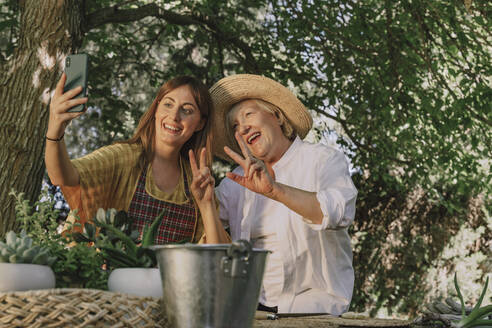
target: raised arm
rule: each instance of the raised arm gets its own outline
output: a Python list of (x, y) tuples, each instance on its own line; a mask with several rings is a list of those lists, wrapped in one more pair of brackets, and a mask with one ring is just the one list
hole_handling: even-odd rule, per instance
[(83, 114), (84, 112), (71, 113), (66, 111), (76, 105), (85, 104), (88, 99), (87, 97), (75, 99), (71, 99), (82, 91), (82, 87), (78, 87), (63, 93), (66, 77), (64, 72), (61, 78), (57, 84), (55, 91), (50, 103), (50, 111), (48, 127), (46, 138), (45, 163), (48, 174), (52, 183), (56, 185), (75, 186), (79, 184), (79, 175), (76, 169), (71, 163), (63, 138), (66, 127), (71, 120)]
[(247, 147), (242, 138), (236, 136), (242, 152), (242, 156), (227, 147), (223, 148), (226, 153), (244, 169), (244, 177), (231, 172), (226, 174), (229, 179), (255, 192), (280, 202), (304, 218), (307, 223), (319, 225), (313, 229), (337, 229), (344, 228), (350, 224), (353, 219), (355, 211), (355, 201), (357, 192), (350, 178), (346, 162), (342, 154), (336, 154), (326, 161), (325, 166), (320, 168), (318, 173), (319, 189), (315, 192), (303, 190), (277, 182), (273, 170), (262, 161), (254, 157)]
[(274, 173), (271, 168), (267, 168), (264, 162), (254, 157), (247, 147), (243, 139), (236, 134), (236, 139), (242, 151), (242, 156), (227, 147), (224, 148), (225, 152), (237, 163), (244, 169), (244, 177), (231, 172), (225, 174), (230, 179), (250, 190), (282, 203), (292, 210), (310, 221), (310, 223), (321, 224), (323, 219), (323, 214), (315, 193), (302, 190), (276, 182)]
[(202, 148), (200, 155), (200, 167), (198, 167), (195, 156), (192, 150), (189, 151), (190, 166), (191, 166), (193, 176), (193, 180), (191, 186), (191, 190), (199, 208), (202, 217), (206, 239), (206, 243), (211, 244), (230, 243), (230, 238), (224, 229), (222, 224), (220, 221), (216, 205), (215, 198), (214, 187), (215, 181), (209, 169), (205, 164), (205, 148)]

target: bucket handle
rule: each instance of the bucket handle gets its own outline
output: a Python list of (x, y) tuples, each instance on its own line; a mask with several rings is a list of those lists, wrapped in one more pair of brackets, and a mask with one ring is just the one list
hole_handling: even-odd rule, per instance
[(250, 243), (246, 240), (239, 240), (232, 242), (226, 252), (227, 256), (222, 257), (221, 262), (221, 267), (223, 272), (225, 276), (235, 278), (239, 277), (239, 278), (248, 276), (249, 269), (249, 261), (252, 250)]
[(242, 240), (233, 241), (227, 250), (227, 255), (232, 258), (236, 258), (241, 256), (247, 260), (250, 256), (252, 249), (251, 245), (247, 240), (241, 239)]

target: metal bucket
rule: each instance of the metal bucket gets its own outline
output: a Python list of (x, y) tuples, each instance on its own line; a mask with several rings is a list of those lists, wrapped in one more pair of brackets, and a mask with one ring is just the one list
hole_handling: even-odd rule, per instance
[(174, 245), (160, 245), (151, 247), (156, 253), (162, 279), (163, 297), (163, 310), (172, 326), (177, 328), (206, 327), (220, 328), (225, 327), (251, 327), (257, 305), (264, 269), (266, 257), (269, 251), (260, 249), (252, 249), (247, 241), (240, 240), (229, 245), (198, 245), (194, 244)]

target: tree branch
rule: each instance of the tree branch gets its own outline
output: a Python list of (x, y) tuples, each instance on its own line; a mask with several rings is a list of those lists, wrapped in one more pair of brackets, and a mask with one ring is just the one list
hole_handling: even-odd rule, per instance
[(346, 121), (342, 119), (338, 116), (332, 115), (322, 110), (314, 108), (312, 110), (319, 114), (320, 114), (337, 122), (341, 125), (351, 142), (359, 148), (362, 149), (370, 150), (371, 147), (368, 145), (362, 144), (352, 135), (351, 131), (348, 126)]
[(193, 25), (201, 26), (209, 29), (214, 34), (216, 38), (222, 42), (226, 42), (233, 45), (242, 51), (245, 57), (245, 70), (249, 73), (261, 74), (261, 70), (248, 45), (235, 35), (224, 33), (217, 25), (215, 21), (199, 16), (178, 14), (174, 12), (160, 8), (157, 4), (151, 3), (134, 9), (119, 9), (118, 5), (110, 7), (91, 13), (87, 17), (87, 24), (84, 30), (86, 32), (108, 23), (126, 23), (140, 20), (146, 17), (155, 17), (163, 19), (169, 23), (182, 26)]
[(209, 28), (214, 34), (217, 40), (220, 40), (221, 44), (224, 42), (231, 44), (241, 50), (245, 57), (246, 62), (244, 66), (247, 73), (256, 74), (261, 74), (261, 70), (258, 64), (251, 51), (251, 47), (234, 34), (228, 34), (223, 32), (217, 25), (215, 21), (202, 17), (194, 16), (194, 19), (203, 25)]
[(90, 30), (101, 26), (108, 23), (126, 23), (140, 20), (148, 16), (161, 18), (172, 24), (181, 25), (192, 25), (194, 24), (199, 25), (200, 23), (191, 16), (179, 14), (160, 8), (156, 3), (152, 3), (133, 9), (119, 9), (118, 5), (110, 7), (91, 13), (87, 16), (87, 25), (85, 29), (86, 32)]

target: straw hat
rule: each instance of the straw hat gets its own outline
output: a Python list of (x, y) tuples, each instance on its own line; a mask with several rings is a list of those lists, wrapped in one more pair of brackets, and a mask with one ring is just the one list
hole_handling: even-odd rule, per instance
[(228, 137), (226, 130), (227, 119), (226, 118), (227, 114), (233, 105), (243, 100), (255, 98), (266, 101), (276, 106), (281, 110), (292, 126), (297, 134), (301, 139), (305, 137), (312, 126), (312, 118), (308, 111), (300, 101), (290, 90), (279, 83), (269, 78), (257, 75), (245, 74), (238, 74), (221, 79), (210, 88), (210, 91), (215, 110), (216, 115), (212, 125), (214, 136), (214, 154), (228, 161), (232, 161), (223, 149), (226, 145), (235, 151), (241, 153), (234, 140), (234, 136)]

